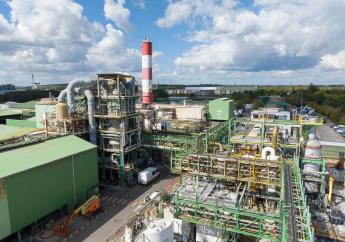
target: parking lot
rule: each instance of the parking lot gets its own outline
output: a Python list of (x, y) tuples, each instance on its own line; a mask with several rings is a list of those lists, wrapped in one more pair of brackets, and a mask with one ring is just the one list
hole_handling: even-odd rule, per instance
[[(342, 134), (338, 132), (335, 131), (339, 129), (336, 129), (332, 128), (333, 124), (331, 123), (327, 123), (327, 124), (320, 126), (319, 125), (316, 129), (316, 134), (318, 137), (320, 141), (333, 142), (345, 143), (345, 139), (343, 135), (342, 137)], [(344, 129), (345, 131), (345, 128)], [(344, 133), (345, 135), (345, 132)]]

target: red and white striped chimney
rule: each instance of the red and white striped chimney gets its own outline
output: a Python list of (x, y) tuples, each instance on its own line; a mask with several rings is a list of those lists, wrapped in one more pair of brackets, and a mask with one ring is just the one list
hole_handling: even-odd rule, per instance
[(142, 100), (143, 104), (150, 104), (153, 102), (152, 81), (152, 42), (150, 42), (148, 38), (145, 38), (142, 42), (141, 49), (142, 47)]

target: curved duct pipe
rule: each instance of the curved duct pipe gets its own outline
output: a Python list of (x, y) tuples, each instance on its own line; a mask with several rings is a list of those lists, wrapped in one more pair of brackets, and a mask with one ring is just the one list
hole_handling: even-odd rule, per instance
[(69, 109), (69, 113), (71, 114), (75, 113), (75, 107), (74, 92), (75, 87), (76, 87), (84, 82), (80, 79), (75, 79), (75, 80), (70, 81), (66, 89), (67, 93), (67, 102)]
[(261, 159), (265, 159), (266, 161), (268, 154), (269, 151), (270, 153), (271, 158), (273, 156), (275, 156), (275, 150), (271, 147), (266, 147), (262, 149), (262, 152)]
[(58, 102), (65, 102), (67, 94), (67, 88), (65, 88), (65, 89), (61, 91), (58, 97)]
[(89, 134), (90, 142), (94, 144), (96, 144), (97, 140), (96, 139), (96, 132), (97, 134), (96, 127), (96, 121), (94, 116), (95, 110), (95, 100), (94, 96), (90, 90), (88, 89), (79, 88), (75, 88), (75, 92), (80, 93), (78, 94), (83, 94), (86, 96), (87, 100), (88, 119), (89, 125)]

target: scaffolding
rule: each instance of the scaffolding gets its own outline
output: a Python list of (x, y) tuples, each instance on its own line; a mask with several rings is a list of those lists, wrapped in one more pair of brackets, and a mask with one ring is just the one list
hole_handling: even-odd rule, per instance
[(99, 74), (97, 79), (96, 108), (95, 115), (98, 125), (99, 145), (98, 145), (101, 158), (100, 168), (102, 179), (116, 180), (114, 175), (118, 175), (120, 186), (126, 183), (131, 183), (132, 172), (134, 168), (137, 157), (135, 150), (140, 147), (141, 141), (141, 130), (139, 114), (136, 110), (136, 102), (138, 97), (136, 90), (134, 77), (121, 74)]
[(280, 182), (280, 160), (274, 161), (270, 161), (259, 159), (251, 159), (235, 156), (228, 157), (223, 155), (203, 154), (190, 154), (185, 159), (181, 159), (178, 165), (175, 165), (173, 171), (177, 172), (181, 174), (197, 175), (201, 177), (210, 177), (215, 179), (219, 179), (227, 181), (235, 181), (246, 182), (250, 184), (254, 184), (274, 186), (278, 186)]
[[(257, 211), (247, 205), (250, 197), (246, 194), (250, 191), (243, 183), (239, 183), (237, 187), (227, 188), (215, 182), (208, 183), (199, 181), (191, 183), (186, 182), (181, 185), (175, 192), (173, 200), (175, 209), (175, 217), (191, 223), (203, 225), (217, 229), (223, 232), (229, 232), (258, 238), (267, 239), (271, 241), (280, 241), (281, 231), (281, 221), (280, 214), (278, 209), (272, 209), (270, 212), (266, 211)], [(277, 204), (278, 202), (272, 197), (271, 203)], [(256, 197), (262, 199), (262, 197)]]
[[(201, 134), (182, 134), (171, 132), (164, 132), (144, 133), (143, 138), (143, 147), (164, 150), (172, 153), (170, 167), (171, 171), (181, 175), (181, 186), (174, 191), (173, 201), (176, 217), (186, 221), (220, 230), (223, 233), (230, 233), (244, 235), (272, 241), (313, 241), (313, 230), (309, 210), (307, 206), (300, 164), (318, 162), (322, 167), (320, 183), (320, 190), (324, 195), (325, 183), (325, 164), (323, 160), (300, 159), (301, 139), (310, 128), (323, 123), (321, 119), (308, 120), (300, 117), (296, 117), (292, 120), (267, 120), (253, 121), (241, 118), (235, 118), (225, 122), (214, 123)], [(273, 159), (261, 159), (261, 152), (264, 147), (274, 147), (286, 156), (277, 156)], [(215, 195), (222, 191), (228, 194), (235, 193), (235, 199), (231, 201)], [(192, 190), (185, 189), (189, 179), (194, 179)], [(241, 134), (245, 125), (250, 127)], [(224, 190), (224, 186), (231, 186), (230, 190)], [(243, 149), (242, 153), (237, 151)]]

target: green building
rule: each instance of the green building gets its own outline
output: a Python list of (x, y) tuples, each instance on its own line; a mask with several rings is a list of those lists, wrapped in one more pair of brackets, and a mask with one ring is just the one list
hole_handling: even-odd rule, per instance
[(209, 101), (208, 108), (208, 120), (220, 121), (224, 121), (232, 119), (234, 117), (235, 103), (234, 101), (227, 98), (219, 98), (211, 101)]
[(69, 210), (73, 209), (84, 202), (91, 196), (98, 192), (98, 182), (97, 155), (96, 146), (82, 139), (72, 135), (69, 135), (30, 145), (20, 147), (0, 153), (0, 240), (16, 232), (33, 223), (41, 218), (66, 205)]

